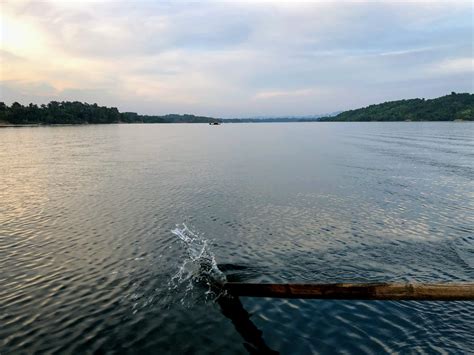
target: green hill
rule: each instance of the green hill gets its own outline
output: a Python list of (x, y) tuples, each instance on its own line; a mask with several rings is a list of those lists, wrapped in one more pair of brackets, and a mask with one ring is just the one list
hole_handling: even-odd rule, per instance
[(474, 121), (474, 94), (464, 93), (458, 94), (453, 92), (449, 95), (429, 100), (421, 99), (416, 99), (402, 100), (387, 102), (353, 110), (345, 111), (333, 117), (329, 117), (321, 118), (320, 121), (342, 122), (351, 121), (448, 121), (461, 120)]

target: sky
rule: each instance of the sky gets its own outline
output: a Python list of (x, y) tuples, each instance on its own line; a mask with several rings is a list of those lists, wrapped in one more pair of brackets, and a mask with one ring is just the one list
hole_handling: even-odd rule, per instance
[(0, 101), (43, 104), (53, 100), (81, 101), (116, 107), (121, 111), (132, 111), (145, 114), (188, 113), (226, 118), (237, 117), (315, 115), (356, 108), (391, 100), (419, 97), (432, 98), (455, 92), (473, 92), (474, 69), (473, 52), (473, 1), (318, 1), (308, 2), (248, 1), (244, 2), (122, 1), (50, 1), (0, 0)]

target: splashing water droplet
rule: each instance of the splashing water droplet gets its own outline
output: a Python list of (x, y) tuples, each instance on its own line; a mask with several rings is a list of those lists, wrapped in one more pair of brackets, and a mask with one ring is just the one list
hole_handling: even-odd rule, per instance
[(208, 241), (197, 233), (192, 231), (183, 223), (170, 231), (175, 235), (185, 244), (187, 256), (177, 272), (171, 279), (170, 284), (170, 288), (175, 290), (179, 288), (184, 287), (185, 296), (194, 290), (195, 285), (204, 285), (209, 288), (204, 294), (207, 299), (210, 296), (218, 296), (221, 291), (221, 287), (226, 281), (225, 275), (219, 270), (213, 254), (209, 246)]

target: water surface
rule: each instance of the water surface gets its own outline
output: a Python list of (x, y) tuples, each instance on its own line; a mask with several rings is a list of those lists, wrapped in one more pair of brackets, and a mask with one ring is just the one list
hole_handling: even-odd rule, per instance
[[(280, 124), (170, 125), (108, 125), (65, 127), (12, 128), (0, 129), (0, 353), (214, 353), (245, 354), (252, 345), (249, 339), (260, 331), (259, 345), (286, 354), (331, 353), (468, 353), (474, 350), (474, 304), (470, 302), (386, 302), (241, 299), (243, 312), (254, 327), (245, 334), (208, 292), (207, 285), (192, 279), (201, 272), (192, 261), (203, 248), (209, 261), (213, 258), (228, 280), (259, 282), (361, 282), (365, 281), (474, 282), (474, 123), (284, 123)], [(201, 247), (193, 251), (185, 240), (171, 231), (183, 230), (184, 222)]]

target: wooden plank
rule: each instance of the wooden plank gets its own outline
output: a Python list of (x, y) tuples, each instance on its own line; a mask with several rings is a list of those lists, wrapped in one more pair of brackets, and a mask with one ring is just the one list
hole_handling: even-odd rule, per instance
[(255, 283), (246, 283), (228, 282), (223, 286), (232, 295), (237, 296), (283, 298), (323, 299), (346, 300), (399, 300), (454, 301), (474, 301), (474, 283), (439, 283), (435, 284), (407, 283), (368, 283), (360, 284), (350, 283), (328, 284), (277, 284)]

